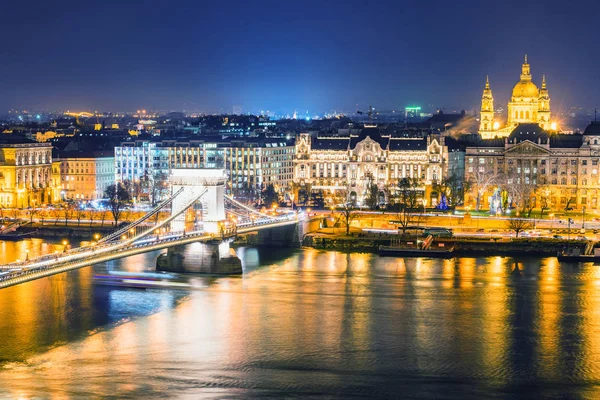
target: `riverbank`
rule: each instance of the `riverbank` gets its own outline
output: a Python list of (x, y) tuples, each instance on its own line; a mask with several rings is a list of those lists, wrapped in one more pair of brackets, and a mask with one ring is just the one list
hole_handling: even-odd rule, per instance
[(90, 240), (97, 234), (103, 236), (108, 234), (114, 230), (114, 227), (109, 225), (99, 226), (94, 225), (94, 226), (58, 225), (43, 225), (33, 223), (35, 224), (29, 224), (19, 227), (16, 233), (21, 234), (30, 234), (34, 237), (45, 238), (51, 237), (54, 238), (63, 239), (74, 238), (84, 240)]
[[(554, 256), (560, 250), (569, 246), (584, 248), (588, 242), (571, 240), (542, 238), (507, 238), (455, 237), (436, 239), (435, 243), (442, 243), (446, 247), (454, 246), (454, 254), (459, 255), (482, 255), (486, 256), (497, 255), (513, 255)], [(378, 252), (379, 246), (391, 246), (398, 236), (384, 234), (372, 235), (361, 233), (352, 233), (348, 236), (341, 234), (311, 233), (304, 236), (302, 246), (325, 250), (333, 250), (347, 252), (361, 252), (374, 253)], [(413, 241), (410, 237), (407, 241)]]

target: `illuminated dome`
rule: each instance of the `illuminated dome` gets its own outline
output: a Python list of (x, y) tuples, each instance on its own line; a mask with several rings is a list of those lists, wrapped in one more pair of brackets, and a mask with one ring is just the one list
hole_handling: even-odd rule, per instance
[(539, 96), (539, 91), (536, 85), (532, 81), (522, 80), (515, 85), (512, 92), (512, 98), (534, 98), (537, 100)]

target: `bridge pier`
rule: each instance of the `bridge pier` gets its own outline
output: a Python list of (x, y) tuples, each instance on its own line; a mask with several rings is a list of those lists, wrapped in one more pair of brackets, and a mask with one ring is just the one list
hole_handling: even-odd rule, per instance
[(243, 272), (241, 262), (229, 246), (229, 242), (226, 241), (218, 244), (206, 243), (193, 243), (186, 245), (175, 246), (168, 249), (166, 254), (159, 255), (156, 268), (160, 271), (177, 272), (186, 273), (184, 272), (224, 275), (240, 274)]

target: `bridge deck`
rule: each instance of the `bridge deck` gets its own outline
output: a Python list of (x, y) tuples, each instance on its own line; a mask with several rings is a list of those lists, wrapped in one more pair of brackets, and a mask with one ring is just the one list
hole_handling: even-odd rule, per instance
[(202, 232), (193, 232), (182, 234), (157, 237), (152, 236), (133, 243), (126, 241), (105, 246), (81, 248), (64, 256), (43, 256), (41, 261), (35, 260), (28, 262), (8, 264), (0, 268), (7, 269), (21, 268), (22, 269), (0, 277), (0, 288), (7, 287), (45, 277), (99, 263), (153, 251), (162, 250), (170, 247), (192, 243), (232, 237), (238, 234), (251, 232), (259, 230), (291, 225), (298, 222), (296, 218), (270, 222), (247, 224), (242, 224), (231, 235), (227, 231), (220, 237)]

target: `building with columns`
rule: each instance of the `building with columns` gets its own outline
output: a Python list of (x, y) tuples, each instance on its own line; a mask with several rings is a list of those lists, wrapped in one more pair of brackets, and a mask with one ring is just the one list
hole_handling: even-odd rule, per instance
[(518, 124), (506, 138), (483, 139), (466, 146), (465, 163), (465, 180), (470, 181), (472, 190), (465, 195), (465, 205), (475, 208), (477, 191), (481, 189), (480, 202), (480, 209), (494, 209), (499, 191), (506, 189), (509, 194), (525, 184), (528, 194), (528, 199), (534, 207), (539, 208), (545, 201), (551, 210), (562, 210), (569, 208), (600, 212), (600, 122), (592, 122), (585, 130), (583, 134), (557, 134), (545, 130), (537, 123)]
[(533, 81), (527, 57), (526, 55), (519, 80), (515, 85), (507, 109), (507, 118), (504, 125), (495, 114), (493, 96), (489, 78), (486, 78), (486, 82), (482, 97), (480, 116), (479, 133), (483, 139), (489, 139), (497, 137), (503, 138), (509, 136), (519, 123), (537, 123), (546, 131), (557, 131), (557, 124), (551, 120), (550, 99), (545, 76), (542, 76), (541, 89), (537, 87)]
[(52, 145), (48, 143), (38, 143), (16, 135), (5, 134), (0, 137), (0, 206), (8, 208), (20, 208), (35, 207), (59, 201), (56, 189), (53, 185), (52, 174)]
[(352, 201), (363, 202), (369, 184), (374, 183), (379, 187), (382, 200), (390, 190), (397, 186), (400, 179), (407, 177), (416, 178), (421, 182), (423, 195), (431, 206), (437, 205), (437, 196), (431, 193), (432, 183), (443, 179), (448, 169), (448, 147), (444, 144), (445, 138), (438, 134), (413, 137), (395, 137), (391, 135), (382, 135), (378, 127), (366, 127), (358, 134), (352, 134), (345, 136), (312, 136), (307, 133), (299, 134), (296, 140), (296, 156), (294, 162), (294, 182), (299, 185), (310, 185), (312, 191), (320, 191), (333, 195), (337, 191), (346, 191)]

